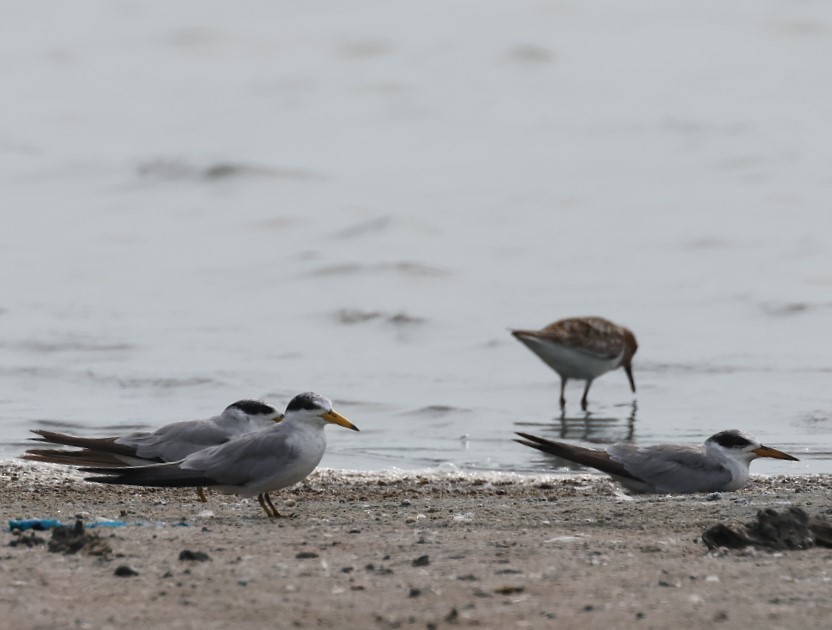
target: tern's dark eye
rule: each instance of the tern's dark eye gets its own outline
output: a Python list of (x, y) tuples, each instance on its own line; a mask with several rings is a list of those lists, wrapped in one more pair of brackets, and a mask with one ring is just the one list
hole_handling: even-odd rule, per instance
[(234, 403), (226, 409), (238, 409), (248, 415), (267, 415), (276, 413), (276, 410), (272, 407), (259, 401), (253, 400), (242, 400)]
[(711, 437), (710, 440), (725, 448), (741, 449), (752, 445), (753, 443), (739, 432), (735, 431), (723, 431)]

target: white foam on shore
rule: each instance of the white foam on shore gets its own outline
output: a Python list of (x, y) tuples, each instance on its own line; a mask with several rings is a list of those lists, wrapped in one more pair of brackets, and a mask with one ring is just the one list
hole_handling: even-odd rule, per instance
[[(514, 485), (528, 487), (549, 484), (583, 486), (609, 485), (618, 495), (621, 489), (606, 476), (599, 474), (550, 473), (546, 474), (497, 471), (467, 471), (440, 466), (435, 468), (419, 470), (401, 470), (396, 468), (372, 472), (344, 469), (319, 468), (308, 478), (309, 482), (332, 482), (350, 485), (369, 484), (390, 484), (406, 482), (446, 483), (453, 482), (477, 485)], [(0, 477), (16, 477), (41, 482), (83, 481), (86, 474), (75, 469), (57, 464), (10, 460), (0, 461)], [(775, 475), (751, 474), (751, 483), (771, 487), (784, 486), (798, 488), (811, 486), (816, 484), (827, 485), (832, 484), (832, 475), (816, 473), (801, 475)]]
[[(431, 481), (449, 481), (458, 480), (468, 482), (480, 481), (493, 484), (508, 483), (524, 485), (533, 485), (555, 481), (573, 480), (577, 482), (603, 479), (599, 474), (552, 474), (520, 473), (496, 471), (465, 471), (454, 467), (440, 466), (435, 468), (419, 470), (403, 470), (395, 468), (382, 471), (369, 472), (360, 470), (319, 468), (310, 476), (310, 480), (334, 480), (351, 483), (372, 482), (394, 482), (423, 479)], [(44, 481), (79, 480), (83, 480), (86, 475), (76, 469), (58, 464), (20, 460), (0, 460), (0, 474), (18, 474)]]

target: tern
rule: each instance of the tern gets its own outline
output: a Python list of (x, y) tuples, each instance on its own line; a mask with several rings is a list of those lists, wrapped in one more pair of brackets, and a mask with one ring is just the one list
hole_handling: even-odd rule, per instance
[(255, 496), (270, 519), (281, 516), (272, 502), (269, 493), (298, 483), (312, 473), (321, 461), (326, 447), (325, 427), (329, 422), (352, 430), (359, 431), (349, 420), (332, 409), (332, 401), (320, 395), (309, 392), (295, 396), (287, 406), (281, 422), (222, 444), (195, 452), (176, 462), (133, 467), (85, 467), (80, 470), (94, 475), (86, 480), (101, 483), (161, 487), (213, 487), (224, 493), (232, 493), (247, 497)]
[(743, 486), (748, 479), (750, 462), (761, 457), (798, 461), (796, 457), (762, 444), (750, 435), (738, 430), (725, 430), (710, 437), (702, 444), (660, 444), (640, 447), (625, 443), (612, 444), (606, 450), (590, 449), (522, 433), (517, 433), (522, 439), (514, 439), (519, 443), (576, 463), (605, 472), (628, 489), (637, 493), (687, 493), (733, 491)]
[(558, 320), (540, 330), (512, 330), (512, 335), (524, 344), (561, 377), (560, 406), (565, 407), (565, 387), (569, 379), (585, 380), (586, 384), (581, 403), (582, 409), (586, 411), (588, 393), (593, 380), (607, 372), (622, 367), (628, 378), (633, 394), (636, 390), (631, 364), (638, 347), (634, 334), (627, 328), (600, 317), (577, 317)]
[[(256, 400), (240, 400), (228, 406), (218, 415), (207, 419), (177, 422), (166, 425), (153, 432), (134, 432), (120, 437), (88, 438), (43, 430), (34, 430), (38, 441), (76, 447), (81, 450), (41, 449), (29, 449), (22, 459), (68, 465), (104, 467), (132, 466), (179, 461), (188, 455), (208, 447), (222, 444), (236, 438), (270, 426), (282, 419), (283, 415), (272, 406)], [(207, 501), (202, 488), (196, 488), (200, 501)]]

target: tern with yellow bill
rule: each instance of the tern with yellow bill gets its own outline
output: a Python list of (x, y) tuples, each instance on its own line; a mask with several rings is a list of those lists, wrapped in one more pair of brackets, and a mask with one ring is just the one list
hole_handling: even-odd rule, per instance
[(311, 392), (297, 395), (289, 402), (281, 422), (217, 446), (207, 448), (194, 453), (177, 462), (134, 467), (84, 468), (80, 470), (94, 474), (86, 480), (100, 483), (160, 487), (210, 487), (222, 492), (248, 497), (256, 497), (269, 518), (281, 516), (272, 502), (269, 493), (298, 483), (314, 471), (323, 457), (326, 447), (325, 426), (330, 423), (358, 431), (350, 421), (332, 409), (331, 400)]
[(525, 433), (516, 433), (522, 438), (515, 441), (549, 454), (605, 472), (629, 490), (636, 493), (659, 493), (663, 494), (735, 491), (744, 485), (748, 479), (750, 462), (761, 457), (798, 461), (795, 457), (776, 449), (762, 445), (758, 440), (740, 430), (726, 430), (713, 435), (702, 444), (659, 444), (639, 447), (628, 443), (613, 444), (605, 450), (590, 449), (550, 440)]
[[(176, 422), (164, 426), (153, 432), (134, 432), (121, 436), (97, 438), (82, 437), (44, 430), (33, 430), (38, 436), (37, 441), (78, 448), (76, 450), (56, 449), (30, 449), (23, 455), (23, 459), (74, 466), (114, 467), (137, 466), (178, 461), (193, 453), (208, 447), (223, 444), (231, 440), (267, 427), (281, 420), (284, 415), (271, 406), (258, 400), (240, 400), (226, 407), (222, 413), (207, 419)], [(207, 501), (201, 488), (196, 488), (200, 501)]]

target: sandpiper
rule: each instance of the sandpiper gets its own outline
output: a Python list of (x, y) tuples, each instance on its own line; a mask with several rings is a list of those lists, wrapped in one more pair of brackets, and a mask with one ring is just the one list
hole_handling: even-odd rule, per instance
[(581, 403), (582, 409), (586, 410), (588, 392), (594, 379), (609, 371), (623, 366), (634, 394), (636, 389), (632, 372), (631, 361), (638, 347), (634, 334), (627, 328), (600, 317), (577, 317), (558, 320), (540, 330), (513, 330), (512, 334), (558, 374), (561, 379), (560, 406), (565, 407), (566, 402), (564, 392), (568, 379), (585, 380), (586, 384)]

